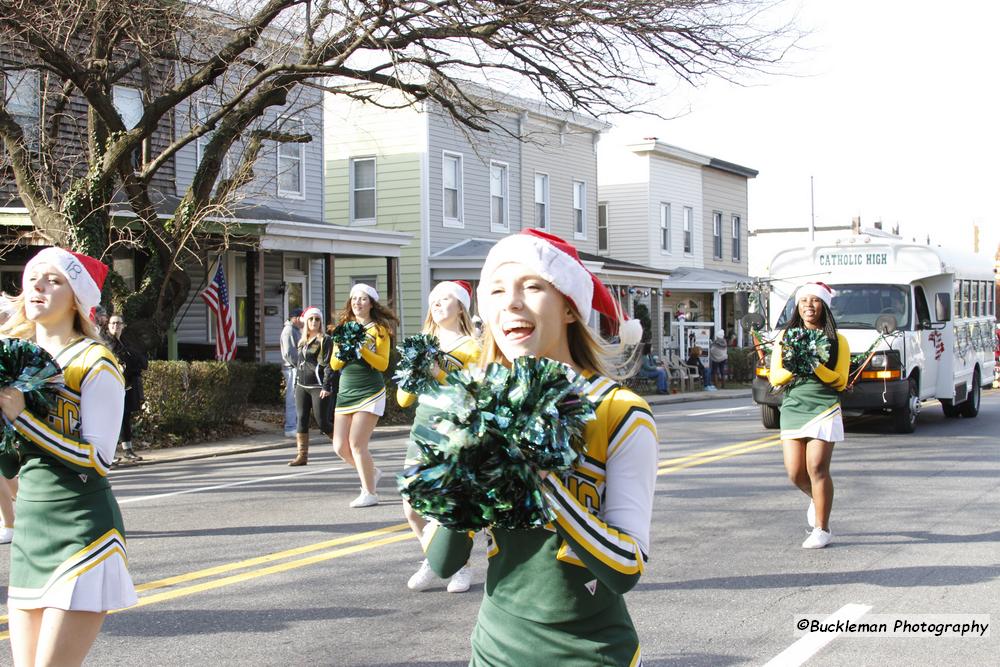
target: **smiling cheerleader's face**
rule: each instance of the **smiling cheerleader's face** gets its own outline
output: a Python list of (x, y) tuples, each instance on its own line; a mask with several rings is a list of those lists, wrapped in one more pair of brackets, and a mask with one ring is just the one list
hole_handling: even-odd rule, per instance
[(492, 336), (506, 359), (510, 361), (522, 356), (546, 357), (567, 363), (573, 363), (568, 344), (567, 325), (575, 320), (564, 296), (550, 283), (521, 264), (507, 263), (497, 268), (491, 279), (489, 290), (488, 321)]
[(821, 322), (824, 303), (818, 296), (812, 295), (805, 295), (798, 300), (797, 308), (800, 315), (806, 328), (817, 329), (821, 327)]
[(75, 294), (65, 277), (49, 264), (42, 263), (32, 267), (29, 273), (25, 274), (22, 282), (25, 313), (28, 320), (43, 324), (52, 325), (66, 318), (74, 318), (75, 308)]

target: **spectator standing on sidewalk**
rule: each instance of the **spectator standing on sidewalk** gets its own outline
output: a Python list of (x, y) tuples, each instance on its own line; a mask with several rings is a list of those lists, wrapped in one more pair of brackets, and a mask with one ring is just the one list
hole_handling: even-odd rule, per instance
[(132, 442), (132, 418), (135, 413), (141, 410), (144, 399), (142, 380), (142, 372), (148, 368), (148, 361), (146, 355), (139, 347), (129, 344), (122, 336), (126, 326), (122, 316), (117, 314), (110, 317), (107, 323), (109, 336), (108, 343), (119, 362), (125, 382), (125, 398), (121, 429), (119, 437), (123, 458), (128, 461), (138, 461), (143, 459), (134, 452)]
[(296, 376), (296, 368), (298, 360), (298, 353), (297, 348), (301, 336), (303, 308), (295, 307), (289, 313), (289, 318), (285, 323), (280, 335), (280, 346), (283, 365), (282, 371), (284, 380), (285, 394), (285, 404), (284, 433), (285, 437), (295, 437), (297, 432), (297, 422), (295, 398)]
[[(429, 309), (421, 333), (437, 336), (444, 358), (443, 367), (434, 366), (434, 374), (438, 384), (446, 384), (445, 373), (470, 367), (477, 363), (480, 353), (480, 347), (469, 312), (473, 288), (467, 281), (444, 281), (435, 286), (431, 291), (428, 298)], [(407, 585), (410, 590), (422, 591), (442, 582), (424, 558), (419, 569), (408, 580)], [(467, 592), (471, 585), (471, 571), (467, 564), (453, 575), (447, 585), (446, 590), (451, 593)], [(417, 538), (421, 538), (427, 521), (413, 510), (404, 498), (403, 503), (404, 515)], [(420, 424), (429, 425), (433, 416), (441, 412), (422, 403), (417, 406), (413, 423), (415, 428)], [(420, 450), (412, 437), (409, 442), (404, 461), (404, 470), (420, 462)], [(397, 401), (401, 407), (407, 407), (417, 402), (418, 396), (397, 388)]]
[(324, 330), (324, 318), (319, 308), (310, 305), (303, 314), (304, 330), (297, 346), (297, 365), (295, 375), (295, 400), (297, 419), (296, 435), (297, 455), (288, 465), (293, 466), (307, 465), (308, 458), (310, 417), (314, 416), (322, 433), (328, 437), (332, 437), (332, 407), (335, 399), (337, 378), (330, 365), (332, 342)]
[(709, 353), (710, 359), (711, 373), (714, 386), (721, 389), (725, 389), (725, 381), (727, 372), (728, 360), (728, 344), (723, 330), (719, 329), (716, 333), (716, 337), (711, 341)]

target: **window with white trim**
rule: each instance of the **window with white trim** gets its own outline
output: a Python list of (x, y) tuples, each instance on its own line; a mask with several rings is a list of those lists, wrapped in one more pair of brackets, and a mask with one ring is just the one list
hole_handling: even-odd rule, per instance
[(461, 154), (444, 153), (442, 163), (443, 199), (442, 203), (443, 213), (443, 222), (445, 226), (464, 227), (463, 214), (463, 159)]
[(660, 203), (659, 242), (659, 247), (662, 252), (671, 252), (671, 205), (668, 203)]
[(509, 232), (508, 205), (508, 166), (502, 163), (490, 162), (490, 208), (491, 230), (497, 232)]
[(0, 75), (0, 80), (3, 84), (2, 91), (7, 111), (21, 128), (25, 138), (26, 145), (31, 149), (37, 149), (39, 145), (40, 117), (40, 80), (38, 71), (25, 69), (9, 71)]
[(608, 251), (609, 244), (608, 227), (608, 202), (598, 202), (598, 219), (597, 223), (598, 231), (598, 252), (604, 252)]
[(535, 226), (540, 229), (549, 229), (549, 178), (548, 174), (540, 173), (536, 173), (534, 179)]
[(693, 209), (690, 207), (684, 207), (683, 212), (684, 254), (692, 254), (693, 240)]
[[(198, 100), (195, 107), (196, 113), (196, 123), (200, 125), (207, 123), (210, 116), (218, 111), (220, 106), (219, 104), (202, 100)], [(196, 168), (201, 163), (208, 145), (214, 134), (214, 129), (200, 136), (196, 140)], [(230, 178), (231, 168), (230, 159), (228, 153), (223, 159), (219, 176), (222, 178)]]
[(741, 257), (740, 239), (741, 235), (741, 218), (737, 215), (732, 215), (732, 261), (740, 261)]
[(573, 181), (573, 204), (574, 226), (574, 237), (577, 239), (586, 239), (586, 183), (581, 181)]
[[(277, 196), (299, 198), (304, 196), (304, 160), (305, 144), (297, 142), (279, 142), (277, 150)], [(305, 133), (304, 122), (297, 118), (282, 118), (282, 132), (301, 135)]]
[(352, 224), (374, 224), (376, 220), (376, 158), (372, 157), (354, 158), (350, 160), (350, 170), (351, 204), (350, 219)]
[(127, 86), (115, 85), (113, 88), (113, 105), (121, 118), (126, 130), (130, 130), (136, 126), (141, 119), (144, 110), (144, 106), (141, 91), (136, 88)]
[(721, 260), (723, 257), (723, 250), (722, 227), (723, 213), (717, 211), (713, 213), (713, 258)]

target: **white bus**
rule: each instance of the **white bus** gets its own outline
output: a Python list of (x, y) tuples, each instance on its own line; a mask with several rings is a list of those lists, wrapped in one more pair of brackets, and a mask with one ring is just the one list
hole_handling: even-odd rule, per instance
[[(863, 234), (778, 252), (767, 269), (769, 316), (763, 338), (770, 340), (781, 331), (794, 309), (794, 293), (798, 286), (809, 281), (825, 282), (836, 291), (831, 307), (839, 330), (848, 340), (853, 359), (866, 352), (867, 365), (852, 363), (852, 385), (840, 397), (846, 415), (880, 412), (893, 414), (897, 432), (913, 432), (922, 401), (939, 400), (947, 417), (974, 417), (978, 414), (982, 387), (989, 387), (994, 376), (996, 311), (994, 264), (992, 258), (907, 242), (890, 235)], [(771, 391), (764, 362), (759, 356), (753, 387), (754, 400), (761, 406), (764, 427), (778, 428), (781, 396)]]

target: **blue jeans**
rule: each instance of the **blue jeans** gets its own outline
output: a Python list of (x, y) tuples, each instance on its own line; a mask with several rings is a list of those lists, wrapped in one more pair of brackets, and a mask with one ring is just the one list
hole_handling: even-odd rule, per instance
[(665, 394), (668, 390), (667, 374), (665, 369), (661, 368), (655, 368), (657, 369), (645, 370), (639, 370), (639, 376), (645, 378), (655, 378), (658, 391)]
[(296, 369), (293, 367), (283, 367), (282, 371), (285, 384), (285, 406), (284, 429), (285, 434), (295, 433), (297, 429), (297, 417), (295, 399)]

